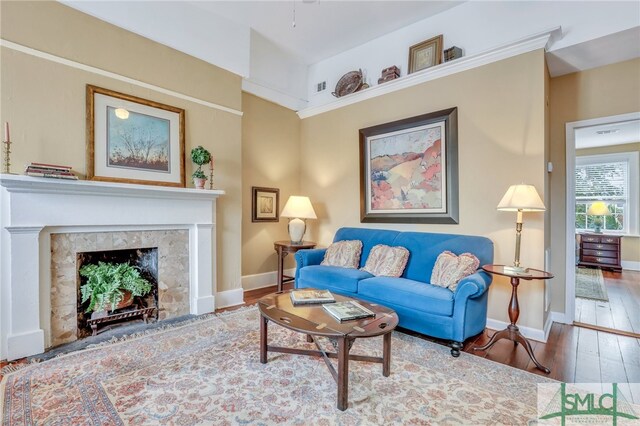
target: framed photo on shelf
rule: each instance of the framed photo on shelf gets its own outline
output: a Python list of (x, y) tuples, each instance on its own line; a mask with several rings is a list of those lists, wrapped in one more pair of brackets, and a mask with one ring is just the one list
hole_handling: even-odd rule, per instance
[(86, 92), (87, 112), (87, 178), (93, 180), (154, 185), (185, 187), (185, 111), (182, 109), (87, 84)]
[(458, 224), (458, 173), (457, 108), (452, 108), (359, 130), (360, 144), (360, 172), (361, 222)]
[(411, 46), (409, 50), (409, 56), (408, 73), (410, 74), (442, 63), (443, 44), (443, 36), (439, 35), (430, 39)]
[(252, 222), (279, 222), (279, 188), (252, 187)]

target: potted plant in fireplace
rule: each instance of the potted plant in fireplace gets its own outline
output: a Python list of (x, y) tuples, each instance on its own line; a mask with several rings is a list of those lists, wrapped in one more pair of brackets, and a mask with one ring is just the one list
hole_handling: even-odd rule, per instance
[(140, 275), (140, 271), (135, 267), (127, 263), (116, 264), (112, 263), (98, 262), (98, 264), (90, 264), (82, 266), (79, 271), (80, 275), (87, 279), (85, 284), (80, 287), (82, 303), (89, 302), (85, 312), (89, 313), (120, 309), (130, 306), (133, 302), (133, 296), (143, 297), (153, 289), (151, 283)]

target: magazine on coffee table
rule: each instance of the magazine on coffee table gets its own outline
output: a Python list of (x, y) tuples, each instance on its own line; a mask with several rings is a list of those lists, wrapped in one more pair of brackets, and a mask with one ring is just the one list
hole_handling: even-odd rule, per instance
[(308, 289), (300, 289), (296, 290), (292, 290), (290, 294), (293, 305), (312, 304), (335, 303), (335, 299), (330, 291), (326, 290)]
[(340, 322), (371, 317), (375, 317), (375, 313), (364, 307), (356, 301), (352, 300), (348, 301), (336, 303), (329, 305), (323, 305), (323, 308), (330, 314)]

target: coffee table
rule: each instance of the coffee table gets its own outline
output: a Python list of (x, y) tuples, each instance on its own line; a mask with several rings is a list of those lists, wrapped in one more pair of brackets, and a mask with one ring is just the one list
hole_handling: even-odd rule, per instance
[[(383, 376), (388, 377), (390, 373), (391, 341), (391, 333), (398, 324), (398, 317), (395, 311), (381, 305), (335, 294), (336, 302), (354, 300), (376, 313), (375, 318), (370, 318), (340, 322), (324, 310), (321, 304), (292, 306), (289, 291), (269, 294), (258, 301), (260, 314), (260, 363), (267, 364), (267, 352), (273, 352), (322, 357), (337, 384), (337, 409), (344, 411), (348, 405), (348, 372), (350, 360), (381, 363)], [(269, 345), (267, 328), (269, 321), (285, 328), (305, 334), (308, 342), (314, 342), (318, 350), (290, 348)], [(383, 335), (383, 357), (348, 354), (356, 338), (369, 338)], [(315, 336), (321, 336), (329, 338), (338, 352), (329, 352), (322, 348)], [(329, 358), (336, 358), (338, 362), (337, 372)]]

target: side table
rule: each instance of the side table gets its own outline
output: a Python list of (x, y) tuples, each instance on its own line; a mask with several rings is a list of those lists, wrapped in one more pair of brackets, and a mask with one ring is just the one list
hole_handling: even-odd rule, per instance
[(495, 332), (487, 344), (481, 347), (474, 347), (473, 350), (487, 350), (497, 342), (502, 339), (508, 339), (514, 342), (514, 346), (521, 342), (536, 367), (549, 375), (550, 370), (539, 363), (534, 354), (529, 342), (520, 332), (516, 324), (520, 313), (519, 305), (517, 295), (517, 289), (521, 280), (541, 280), (553, 278), (553, 274), (545, 271), (530, 268), (526, 268), (525, 272), (519, 273), (506, 270), (504, 265), (485, 265), (481, 267), (485, 272), (496, 275), (500, 275), (510, 277), (510, 282), (512, 286), (512, 294), (508, 311), (511, 324), (504, 330)]
[(282, 241), (276, 241), (274, 244), (274, 249), (277, 253), (278, 257), (277, 288), (277, 292), (283, 292), (283, 283), (293, 281), (295, 278), (284, 274), (284, 259), (288, 254), (297, 252), (298, 250), (307, 249), (311, 249), (315, 247), (316, 243), (308, 241), (304, 241), (299, 244), (294, 244), (287, 240)]

